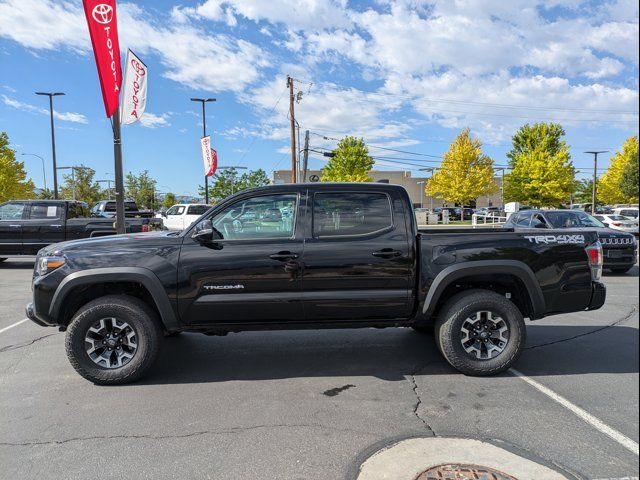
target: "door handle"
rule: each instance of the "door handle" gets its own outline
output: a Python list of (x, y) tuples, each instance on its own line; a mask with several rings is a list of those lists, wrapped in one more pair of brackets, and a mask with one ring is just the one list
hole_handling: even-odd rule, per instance
[(298, 258), (298, 254), (287, 251), (282, 251), (277, 253), (269, 255), (269, 258), (280, 261), (285, 261)]
[(402, 252), (395, 250), (391, 248), (385, 248), (378, 251), (372, 252), (372, 255), (376, 257), (383, 258), (390, 258), (397, 257), (402, 255)]

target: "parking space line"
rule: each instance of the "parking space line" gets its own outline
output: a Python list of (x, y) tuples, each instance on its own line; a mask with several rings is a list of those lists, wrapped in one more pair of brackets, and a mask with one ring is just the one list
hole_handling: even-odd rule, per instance
[(567, 409), (602, 433), (608, 436), (627, 449), (636, 455), (639, 455), (639, 444), (621, 433), (605, 424), (600, 420), (583, 409), (575, 405), (568, 400), (541, 384), (523, 374), (517, 370), (511, 368), (509, 371), (526, 382), (533, 387)]
[(25, 318), (13, 324), (8, 326), (1, 329), (0, 328), (0, 333), (2, 333), (25, 322), (29, 321), (27, 320), (29, 319)]

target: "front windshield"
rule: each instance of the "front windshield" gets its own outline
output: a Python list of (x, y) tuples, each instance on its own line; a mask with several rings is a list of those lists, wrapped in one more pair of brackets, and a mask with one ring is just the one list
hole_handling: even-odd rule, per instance
[(552, 228), (605, 228), (604, 224), (589, 214), (582, 212), (552, 211), (544, 213)]

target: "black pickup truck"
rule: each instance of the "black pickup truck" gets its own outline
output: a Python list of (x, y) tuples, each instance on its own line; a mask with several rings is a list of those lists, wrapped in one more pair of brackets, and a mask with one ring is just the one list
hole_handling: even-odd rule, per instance
[[(84, 202), (61, 200), (16, 200), (0, 204), (0, 263), (8, 257), (19, 256), (34, 256), (42, 248), (48, 245), (74, 239), (91, 238), (108, 235), (114, 235), (116, 231), (113, 225), (113, 219), (101, 218), (90, 218), (87, 206)], [(126, 219), (126, 231), (133, 233), (146, 232), (152, 229), (152, 221), (148, 219)]]
[(420, 332), (435, 328), (435, 342), (447, 361), (458, 370), (469, 375), (491, 375), (505, 370), (516, 361), (525, 344), (525, 317), (535, 320), (553, 314), (598, 309), (605, 301), (606, 290), (600, 280), (603, 252), (594, 232), (547, 231), (547, 243), (530, 242), (529, 235), (505, 230), (472, 229), (418, 230), (408, 194), (402, 187), (385, 184), (314, 184), (273, 185), (241, 192), (219, 203), (185, 231), (109, 237), (51, 245), (39, 253), (33, 276), (33, 302), (27, 306), (27, 316), (37, 324), (66, 330), (66, 351), (77, 373), (98, 384), (124, 383), (139, 378), (151, 365), (163, 338), (187, 331), (216, 335), (249, 330), (374, 327), (412, 327)]
[[(101, 200), (92, 207), (90, 213), (94, 217), (98, 217), (115, 218), (116, 214), (116, 204), (115, 200)], [(156, 214), (151, 210), (140, 210), (135, 202), (131, 200), (125, 200), (124, 204), (125, 218), (153, 218)]]

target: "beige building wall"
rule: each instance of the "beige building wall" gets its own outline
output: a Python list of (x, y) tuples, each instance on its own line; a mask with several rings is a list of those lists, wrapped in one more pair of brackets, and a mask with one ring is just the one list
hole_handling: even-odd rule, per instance
[[(444, 202), (440, 199), (431, 197), (424, 194), (424, 183), (429, 177), (412, 177), (410, 171), (382, 171), (372, 170), (368, 175), (376, 182), (387, 179), (389, 183), (403, 186), (408, 192), (412, 202), (416, 208), (420, 207), (422, 201), (423, 208), (432, 208), (446, 206), (454, 206), (453, 204)], [(496, 177), (495, 179), (498, 189), (496, 193), (488, 197), (481, 197), (476, 200), (476, 207), (496, 206), (501, 207), (502, 205), (500, 188), (501, 182), (501, 177)], [(272, 183), (277, 184), (289, 183), (291, 180), (291, 170), (277, 170), (273, 172)], [(307, 180), (314, 175), (321, 177), (321, 170), (309, 170), (307, 174)]]

